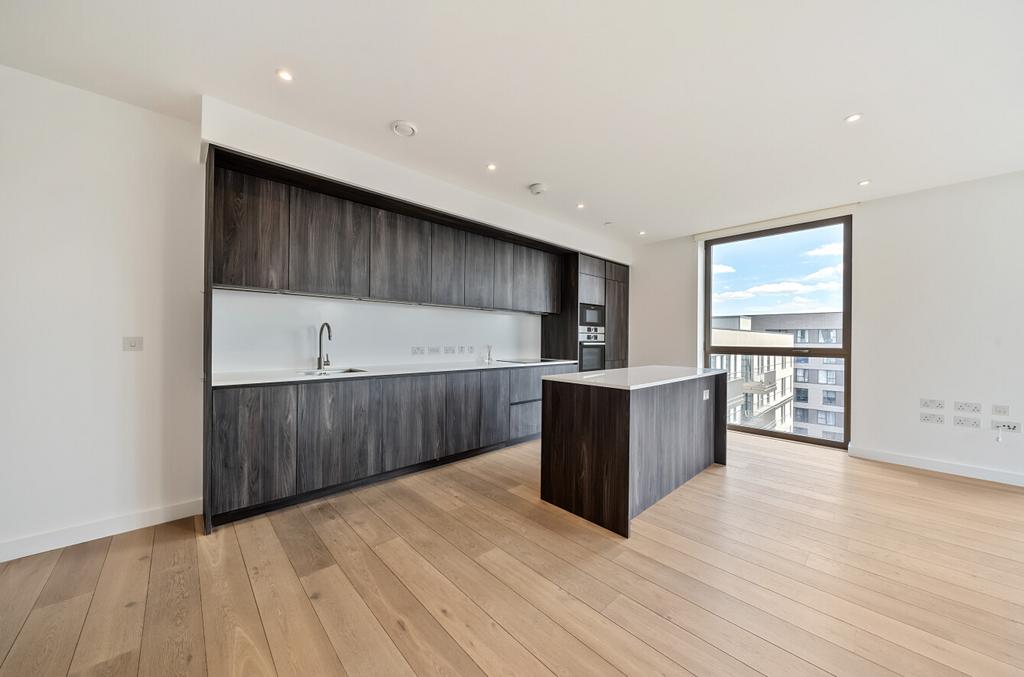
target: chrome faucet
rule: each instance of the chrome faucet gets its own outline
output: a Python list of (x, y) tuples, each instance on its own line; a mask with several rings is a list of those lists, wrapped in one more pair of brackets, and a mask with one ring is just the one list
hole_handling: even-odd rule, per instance
[(325, 358), (323, 346), (323, 340), (324, 330), (326, 328), (328, 340), (332, 340), (332, 333), (331, 326), (326, 321), (320, 326), (319, 335), (319, 354), (317, 360), (317, 369), (322, 370), (331, 365), (328, 353)]

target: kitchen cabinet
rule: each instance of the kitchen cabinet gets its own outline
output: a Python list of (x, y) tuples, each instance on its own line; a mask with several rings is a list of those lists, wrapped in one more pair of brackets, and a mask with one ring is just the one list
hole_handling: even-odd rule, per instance
[(493, 308), (513, 310), (517, 308), (516, 301), (517, 296), (516, 283), (514, 276), (515, 250), (517, 246), (505, 241), (495, 240), (494, 246)]
[(372, 220), (370, 254), (370, 296), (375, 299), (429, 303), (431, 298), (431, 222), (377, 209), (371, 209)]
[(390, 377), (381, 379), (381, 407), (383, 434), (382, 472), (388, 471), (440, 458), (444, 454), (445, 444), (446, 375), (442, 374)]
[(518, 368), (511, 370), (510, 379), (510, 402), (514, 404), (527, 401), (538, 400), (542, 398), (542, 376), (575, 372), (578, 368), (576, 364), (560, 364), (558, 365), (550, 365)]
[(606, 277), (606, 261), (583, 254), (579, 254), (579, 273), (602, 278)]
[(513, 309), (543, 313), (554, 313), (560, 310), (560, 262), (557, 256), (548, 252), (520, 245), (515, 245), (513, 259), (513, 282), (515, 293)]
[(214, 391), (212, 399), (211, 442), (211, 512), (215, 514), (239, 509), (290, 496), (295, 493), (296, 427), (296, 385), (233, 388)]
[(606, 323), (606, 360), (615, 361), (624, 361), (628, 359), (628, 287), (626, 283), (608, 279), (606, 283), (605, 299)]
[(606, 287), (604, 278), (585, 274), (579, 274), (579, 303), (599, 305), (605, 305), (605, 297)]
[(446, 373), (445, 432), (445, 456), (481, 447), (481, 371), (461, 371)]
[(479, 446), (484, 447), (501, 443), (509, 440), (510, 373), (511, 369), (493, 369), (480, 372), (480, 435)]
[(541, 430), (542, 402), (538, 400), (530, 402), (515, 404), (510, 407), (510, 440), (540, 434)]
[(370, 207), (323, 194), (292, 187), (290, 196), (289, 271), (289, 289), (293, 291), (363, 297), (369, 296), (371, 213)]
[(288, 283), (289, 186), (283, 184), (225, 169), (216, 169), (214, 177), (214, 196), (209, 244), (212, 262), (212, 284), (272, 289), (284, 289)]
[(381, 416), (381, 379), (359, 379), (359, 380), (298, 384), (296, 474), (296, 494), (360, 479), (381, 472), (382, 435)]
[(433, 223), (430, 243), (431, 249), (431, 280), (430, 303), (449, 305), (465, 305), (466, 271), (466, 232)]
[(608, 261), (609, 262), (605, 262), (605, 277), (608, 279), (623, 283), (628, 282), (628, 267), (623, 265)]
[(465, 305), (480, 308), (494, 308), (495, 266), (495, 240), (489, 237), (466, 232), (465, 237)]

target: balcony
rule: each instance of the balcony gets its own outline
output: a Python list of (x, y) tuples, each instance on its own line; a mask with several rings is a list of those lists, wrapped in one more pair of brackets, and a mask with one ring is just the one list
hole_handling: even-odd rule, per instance
[(773, 392), (777, 389), (777, 372), (772, 370), (756, 374), (752, 374), (750, 378), (745, 379), (743, 389), (745, 393), (762, 394)]

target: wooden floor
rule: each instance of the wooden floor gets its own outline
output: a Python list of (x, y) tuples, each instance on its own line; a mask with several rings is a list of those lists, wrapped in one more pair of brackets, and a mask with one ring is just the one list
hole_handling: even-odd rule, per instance
[(203, 537), (197, 521), (184, 520), (0, 564), (0, 675), (483, 675), (825, 675), (1024, 675), (1024, 491), (853, 459), (835, 450), (730, 434), (728, 468), (714, 466), (640, 516), (628, 541), (538, 501), (539, 443), (526, 444), (218, 529)]

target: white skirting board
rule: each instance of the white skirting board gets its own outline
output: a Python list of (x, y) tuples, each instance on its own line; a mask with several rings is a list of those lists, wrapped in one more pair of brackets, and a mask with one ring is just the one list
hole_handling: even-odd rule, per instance
[(99, 538), (200, 514), (202, 510), (202, 499), (196, 499), (177, 504), (109, 518), (97, 521), (24, 537), (0, 543), (0, 562), (6, 561)]
[(978, 479), (1018, 486), (1024, 486), (1024, 474), (984, 467), (957, 463), (930, 458), (863, 448), (851, 445), (848, 451), (849, 455), (853, 457), (883, 462)]

